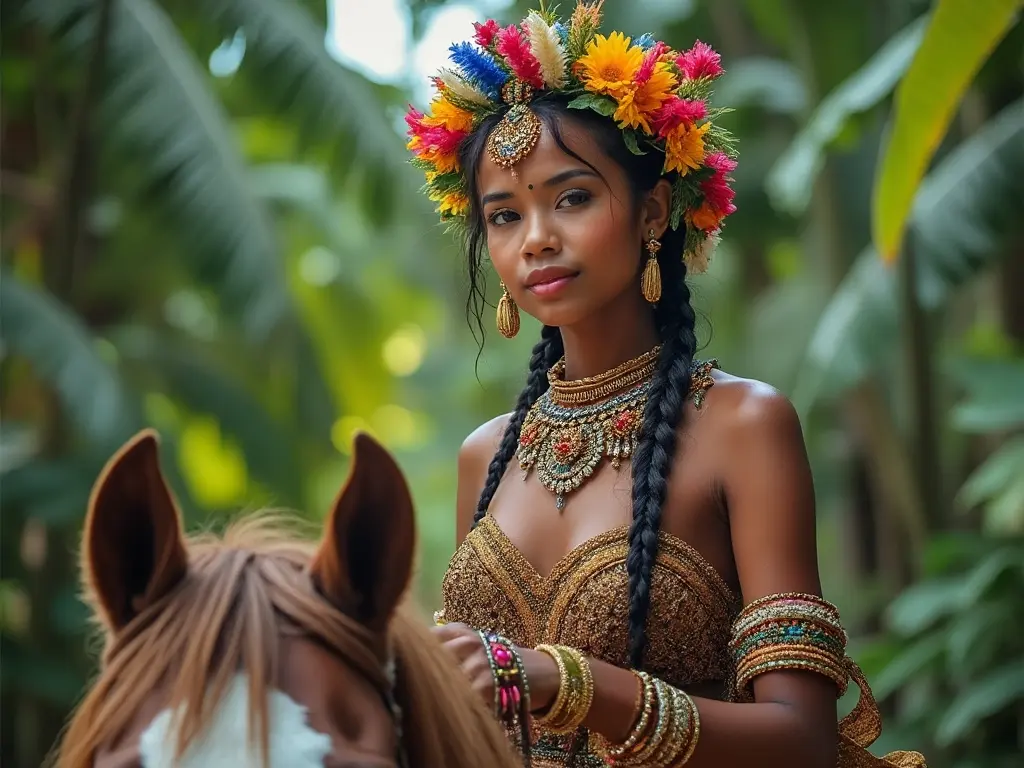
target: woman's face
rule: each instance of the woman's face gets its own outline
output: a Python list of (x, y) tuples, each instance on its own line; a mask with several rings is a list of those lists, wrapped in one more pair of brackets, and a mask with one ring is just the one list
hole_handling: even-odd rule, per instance
[(518, 179), (483, 155), (477, 174), (488, 252), (497, 272), (520, 308), (546, 325), (565, 327), (574, 325), (625, 297), (643, 306), (638, 280), (647, 218), (637, 214), (624, 171), (599, 148), (588, 132), (569, 119), (562, 119), (561, 132), (565, 145), (594, 166), (601, 175), (564, 152), (545, 126), (532, 152), (516, 166)]

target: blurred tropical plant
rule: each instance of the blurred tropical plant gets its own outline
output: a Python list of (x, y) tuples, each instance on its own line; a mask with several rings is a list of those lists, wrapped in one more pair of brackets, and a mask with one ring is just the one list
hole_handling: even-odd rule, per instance
[(971, 81), (996, 46), (1017, 19), (1022, 0), (940, 0), (924, 34), (921, 46), (897, 90), (894, 107), (894, 123), (882, 159), (876, 182), (873, 203), (874, 244), (884, 261), (893, 262), (899, 253), (905, 223), (921, 179)]
[[(162, 432), (168, 472), (190, 523), (216, 526), (241, 505), (276, 504), (318, 515), (343, 477), (352, 430), (369, 428), (397, 452), (414, 488), (421, 524), (420, 596), (431, 605), (453, 542), (454, 459), (460, 440), (480, 422), (508, 408), (522, 382), (536, 324), (526, 320), (519, 338), (477, 348), (462, 319), (464, 284), (454, 246), (443, 237), (406, 164), (398, 120), (412, 83), (377, 84), (337, 63), (325, 50), (327, 0), (5, 0), (2, 49), (0, 307), (0, 657), (0, 733), (0, 765), (37, 766), (90, 668), (83, 607), (76, 595), (74, 550), (89, 485), (111, 449), (141, 424)], [(1024, 347), (1024, 252), (1019, 222), (1024, 30), (1007, 15), (998, 31), (988, 13), (1008, 6), (995, 0), (975, 5), (973, 54), (936, 63), (931, 41), (954, 4), (924, 0), (637, 0), (604, 4), (609, 25), (634, 34), (650, 31), (681, 46), (699, 37), (721, 50), (727, 71), (717, 92), (743, 153), (736, 180), (738, 211), (708, 275), (693, 281), (703, 355), (719, 357), (731, 372), (766, 380), (793, 396), (801, 408), (817, 487), (823, 584), (844, 611), (858, 653), (884, 698), (891, 747), (919, 747), (935, 768), (994, 768), (1017, 745), (1021, 705), (1012, 687), (975, 688), (1021, 656), (1010, 603), (1020, 572), (1007, 565), (1021, 531), (1020, 354)], [(872, 247), (872, 193), (881, 178), (879, 159), (910, 113), (900, 107), (933, 66), (958, 68), (935, 92), (938, 139), (919, 168), (899, 265), (886, 270)], [(407, 0), (414, 38), (434, 39), (445, 20), (446, 0)], [(971, 637), (954, 609), (933, 607), (929, 621), (899, 620), (926, 612), (933, 592), (990, 630)], [(487, 14), (511, 23), (534, 1), (486, 2)], [(913, 647), (927, 641), (941, 650), (914, 664)], [(964, 646), (983, 650), (965, 661)]]
[(1024, 581), (1024, 445), (1020, 436), (1024, 423), (1024, 358), (973, 358), (959, 360), (950, 368), (967, 395), (952, 413), (953, 425), (961, 432), (994, 436), (1018, 435), (1005, 439), (966, 480), (957, 498), (961, 513), (979, 515), (982, 521), (980, 533), (967, 529), (935, 536), (928, 547), (921, 580), (907, 588), (887, 607), (885, 637), (863, 650), (876, 673), (873, 677), (875, 695), (883, 701), (900, 692), (902, 737), (914, 735), (935, 745), (957, 767), (1012, 768), (1020, 763), (1019, 711), (1024, 699), (1024, 641), (1018, 628)]

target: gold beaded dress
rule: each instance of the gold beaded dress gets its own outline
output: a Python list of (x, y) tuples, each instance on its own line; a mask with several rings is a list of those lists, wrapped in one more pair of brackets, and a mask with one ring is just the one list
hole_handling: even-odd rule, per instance
[[(626, 560), (628, 552), (628, 526), (622, 526), (588, 540), (562, 557), (548, 576), (538, 573), (489, 515), (469, 534), (452, 557), (442, 584), (443, 620), (496, 631), (524, 648), (546, 643), (568, 645), (588, 655), (622, 667), (629, 667), (627, 614), (629, 605)], [(730, 672), (729, 636), (741, 603), (714, 568), (685, 541), (661, 531), (659, 550), (652, 576), (646, 671), (681, 689), (702, 683), (726, 683)], [(533, 748), (534, 768), (566, 767), (571, 736), (542, 733)], [(699, 403), (712, 383), (710, 362), (695, 366), (691, 396)], [(589, 768), (606, 764), (588, 751), (584, 742), (572, 765)]]
[[(571, 646), (584, 654), (624, 668), (629, 668), (627, 553), (628, 524), (590, 538), (563, 556), (546, 576), (537, 571), (490, 516), (485, 516), (455, 551), (442, 582), (443, 607), (437, 618), (499, 633), (523, 648), (546, 644)], [(751, 700), (749, 695), (733, 691), (734, 668), (729, 646), (732, 629), (743, 605), (713, 566), (683, 540), (662, 530), (652, 579), (645, 671), (682, 690), (706, 684), (719, 687), (730, 700)], [(876, 739), (881, 726), (876, 705), (858, 668), (851, 671), (863, 692), (857, 709), (841, 723), (839, 768), (924, 768), (918, 753), (894, 753), (881, 760), (864, 749)], [(586, 736), (558, 734), (541, 729), (532, 748), (533, 768), (602, 768), (608, 764), (590, 750)], [(713, 381), (710, 373), (717, 360), (694, 365), (691, 396), (699, 408)]]

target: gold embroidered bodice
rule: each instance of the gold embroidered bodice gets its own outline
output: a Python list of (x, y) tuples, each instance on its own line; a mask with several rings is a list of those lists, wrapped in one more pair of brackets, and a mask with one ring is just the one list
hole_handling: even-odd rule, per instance
[[(497, 631), (525, 648), (547, 643), (570, 645), (590, 656), (624, 667), (628, 667), (628, 579), (626, 567), (628, 527), (623, 526), (588, 540), (561, 558), (548, 576), (539, 575), (489, 515), (466, 538), (453, 557), (442, 584), (444, 620)], [(663, 531), (652, 579), (646, 670), (676, 686), (727, 680), (730, 667), (727, 645), (732, 624), (740, 604), (717, 572), (697, 551), (678, 538)]]

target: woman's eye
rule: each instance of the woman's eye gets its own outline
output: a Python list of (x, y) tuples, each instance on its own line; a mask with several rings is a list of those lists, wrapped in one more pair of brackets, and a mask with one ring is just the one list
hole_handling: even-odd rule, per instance
[(488, 217), (488, 221), (493, 225), (500, 226), (511, 222), (517, 219), (519, 215), (512, 211), (507, 209), (503, 209), (493, 213)]
[(573, 207), (587, 202), (591, 197), (590, 193), (584, 190), (573, 190), (566, 193), (559, 201), (558, 207)]

